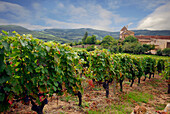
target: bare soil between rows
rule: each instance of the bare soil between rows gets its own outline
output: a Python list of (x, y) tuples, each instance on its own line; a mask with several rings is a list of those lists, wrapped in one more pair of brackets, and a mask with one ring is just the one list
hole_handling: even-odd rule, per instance
[[(113, 114), (116, 113), (116, 114), (120, 112), (120, 110), (124, 110), (125, 113), (131, 113), (134, 108), (137, 105), (143, 106), (147, 108), (148, 112), (153, 113), (157, 110), (159, 110), (159, 107), (164, 107), (168, 103), (170, 103), (170, 96), (168, 93), (167, 95), (168, 86), (167, 82), (160, 77), (162, 76), (156, 75), (150, 79), (147, 78), (146, 81), (142, 81), (144, 77), (142, 77), (140, 86), (137, 85), (137, 78), (135, 81), (132, 88), (127, 80), (125, 80), (123, 84), (123, 92), (119, 92), (119, 84), (117, 84), (116, 93), (115, 95), (113, 92), (113, 84), (110, 84), (109, 89), (109, 98), (106, 98), (105, 95), (106, 94), (104, 89), (103, 89), (102, 85), (95, 86), (95, 88), (92, 88), (89, 84), (88, 86), (88, 82), (83, 82), (84, 90), (84, 92), (82, 96), (83, 103), (81, 104), (84, 106), (80, 107), (78, 105), (78, 98), (75, 96), (65, 95), (57, 97), (58, 96), (54, 95), (51, 100), (51, 98), (48, 99), (48, 104), (44, 106), (43, 112), (46, 114), (58, 114), (62, 113), (77, 114), (86, 114), (95, 112), (98, 113), (109, 113)], [(147, 102), (137, 102), (133, 100), (128, 101), (128, 100), (125, 96), (129, 94), (131, 92), (136, 92), (147, 93), (153, 96), (154, 97)], [(17, 113), (21, 114), (26, 113), (24, 114), (37, 113), (33, 111), (31, 109), (31, 104), (27, 106), (20, 103), (15, 103), (15, 105), (8, 111), (5, 113), (13, 113), (13, 114)]]

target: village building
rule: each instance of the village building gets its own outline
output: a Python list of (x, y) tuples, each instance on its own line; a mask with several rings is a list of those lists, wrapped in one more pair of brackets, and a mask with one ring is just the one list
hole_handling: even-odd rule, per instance
[(157, 49), (161, 49), (170, 48), (170, 36), (145, 36), (141, 35), (139, 36), (135, 36), (141, 44), (150, 44), (155, 45), (156, 50)]
[(120, 31), (120, 38), (122, 42), (125, 38), (126, 37), (132, 35), (130, 36), (134, 36), (134, 32), (127, 29), (128, 27), (129, 26), (125, 27), (125, 25)]
[(136, 36), (134, 34), (134, 32), (133, 31), (129, 31), (125, 26), (120, 30), (120, 39), (122, 42), (125, 38), (126, 37), (130, 35), (135, 36), (136, 37), (141, 44), (148, 44), (155, 45), (155, 50), (152, 50), (152, 53), (155, 54), (156, 52), (156, 50), (161, 49), (161, 50), (166, 48), (170, 48), (170, 36), (146, 36), (142, 35)]

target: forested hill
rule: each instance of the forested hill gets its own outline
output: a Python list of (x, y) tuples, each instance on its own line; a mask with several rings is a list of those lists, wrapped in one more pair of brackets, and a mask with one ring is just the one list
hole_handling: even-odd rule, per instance
[[(45, 40), (46, 41), (51, 40), (55, 40), (64, 43), (74, 41), (78, 41), (82, 39), (86, 31), (87, 32), (90, 37), (92, 35), (96, 35), (98, 40), (103, 40), (101, 39), (107, 35), (113, 36), (115, 39), (119, 39), (119, 36), (120, 32), (111, 32), (99, 30), (89, 28), (71, 29), (47, 29), (39, 31), (35, 30), (30, 30), (20, 26), (12, 25), (0, 25), (0, 31), (4, 30), (7, 31), (11, 31), (9, 32), (15, 31), (21, 34), (32, 34), (33, 36), (34, 37)], [(170, 36), (170, 30), (161, 30), (157, 31), (143, 30), (131, 30), (135, 32), (135, 35), (157, 35), (166, 36)]]
[(134, 34), (137, 35), (151, 35), (156, 36), (154, 35), (165, 36), (170, 36), (170, 30), (153, 30), (155, 31), (147, 30), (131, 30), (136, 33)]
[(102, 40), (102, 38), (106, 36), (107, 35), (113, 36), (115, 39), (119, 39), (119, 32), (111, 32), (99, 30), (88, 28), (82, 28), (78, 29), (46, 29), (43, 31), (41, 32), (51, 34), (56, 36), (64, 38), (72, 41), (73, 40), (81, 40), (83, 37), (86, 31), (87, 33), (88, 31), (88, 35), (90, 36), (95, 35), (97, 36), (97, 39)]
[(69, 40), (55, 36), (51, 34), (44, 34), (43, 32), (31, 30), (25, 28), (21, 26), (13, 25), (0, 25), (0, 32), (3, 30), (9, 32), (11, 36), (12, 34), (12, 32), (15, 31), (19, 33), (20, 34), (32, 34), (34, 38), (35, 37), (39, 39), (41, 39), (45, 41), (54, 40), (59, 42), (62, 43), (71, 42)]
[[(98, 30), (87, 28), (82, 28), (78, 29), (46, 29), (42, 31), (40, 31), (46, 34), (51, 34), (55, 36), (64, 38), (72, 41), (73, 40), (81, 40), (85, 33), (85, 32), (89, 32), (88, 33), (89, 36), (93, 35), (97, 35), (97, 39), (101, 40), (103, 40), (101, 39), (107, 35), (113, 36), (115, 39), (119, 39), (119, 36), (120, 32), (110, 32), (106, 31)], [(135, 32), (135, 35), (157, 35), (166, 36), (170, 36), (170, 30), (158, 30), (160, 31), (156, 30), (158, 31), (154, 30), (156, 31), (144, 30), (131, 30)]]
[(30, 34), (35, 32), (30, 30), (29, 30), (21, 26), (13, 25), (0, 25), (0, 29), (2, 32), (2, 30), (10, 32), (8, 33), (13, 33), (11, 32), (15, 31), (21, 34)]

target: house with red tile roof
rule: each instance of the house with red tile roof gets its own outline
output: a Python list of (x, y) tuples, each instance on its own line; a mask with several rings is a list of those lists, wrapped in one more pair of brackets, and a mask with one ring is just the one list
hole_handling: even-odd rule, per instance
[(125, 38), (126, 37), (130, 35), (135, 36), (141, 44), (148, 44), (155, 45), (155, 50), (152, 50), (152, 53), (155, 54), (158, 49), (162, 49), (161, 50), (166, 48), (170, 48), (170, 36), (157, 36), (159, 35), (155, 36), (147, 36), (143, 35), (137, 36), (133, 35), (136, 34), (132, 31), (130, 31), (127, 29), (128, 28), (124, 26), (120, 31), (120, 38), (122, 42)]

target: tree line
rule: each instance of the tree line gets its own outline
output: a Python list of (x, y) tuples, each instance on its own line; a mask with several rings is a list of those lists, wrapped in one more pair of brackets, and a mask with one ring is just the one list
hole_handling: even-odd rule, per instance
[[(153, 50), (155, 49), (155, 45), (147, 44), (141, 44), (136, 37), (132, 36), (130, 36), (126, 37), (124, 41), (113, 39), (115, 38), (109, 35), (105, 36), (101, 41), (99, 40), (97, 40), (97, 36), (96, 35), (88, 36), (88, 35), (87, 31), (84, 35), (84, 36), (81, 41), (77, 42), (76, 41), (74, 42), (69, 43), (70, 46), (81, 45), (84, 49), (84, 45), (89, 44), (92, 46), (87, 47), (87, 51), (91, 51), (95, 50), (94, 46), (92, 45), (100, 45), (99, 49), (108, 49), (110, 52), (115, 53), (125, 53), (142, 54), (151, 54), (151, 50)], [(162, 50), (160, 49), (158, 49), (156, 55), (163, 55), (170, 56), (170, 48), (166, 48)]]

